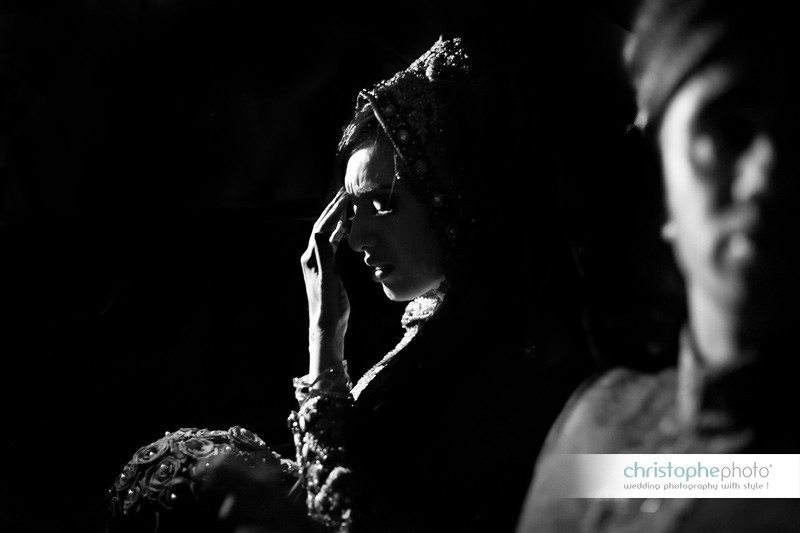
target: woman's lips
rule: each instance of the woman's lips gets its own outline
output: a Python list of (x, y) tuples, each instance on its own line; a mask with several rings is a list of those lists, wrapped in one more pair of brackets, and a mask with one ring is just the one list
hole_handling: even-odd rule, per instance
[(378, 282), (383, 282), (387, 277), (391, 275), (394, 270), (393, 266), (389, 264), (386, 264), (375, 267), (372, 273), (372, 277), (373, 281)]

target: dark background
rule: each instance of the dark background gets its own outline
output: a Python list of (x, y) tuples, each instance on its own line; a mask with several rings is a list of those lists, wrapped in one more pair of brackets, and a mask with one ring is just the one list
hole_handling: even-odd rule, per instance
[[(625, 134), (634, 108), (618, 59), (633, 1), (611, 1), (557, 8), (544, 3), (487, 3), (468, 8), (455, 2), (401, 2), (377, 10), (375, 2), (353, 2), (320, 7), (298, 2), (278, 10), (266, 2), (163, 0), (0, 1), (0, 384), (4, 430), (0, 471), (0, 528), (4, 531), (101, 531), (106, 487), (137, 448), (181, 426), (226, 428), (237, 423), (255, 431), (279, 449), (290, 440), (283, 423), (293, 403), (290, 378), (306, 372), (306, 303), (299, 261), (312, 223), (327, 198), (335, 167), (335, 147), (343, 124), (350, 118), (358, 90), (392, 74), (426, 50), (441, 33), (480, 32), (509, 46), (527, 105), (538, 110), (536, 127), (549, 129), (561, 167), (558, 177), (561, 218), (552, 222), (569, 235), (585, 276), (588, 327), (602, 362), (654, 368), (667, 362), (680, 313), (679, 286), (664, 246), (654, 237), (660, 214), (657, 182), (636, 154), (636, 138)], [(347, 356), (358, 373), (398, 340), (401, 305), (388, 302), (350, 254), (343, 269), (353, 307)], [(525, 202), (502, 188), (502, 176), (495, 176), (496, 200), (522, 210)], [(536, 177), (535, 148), (531, 146), (530, 176)]]

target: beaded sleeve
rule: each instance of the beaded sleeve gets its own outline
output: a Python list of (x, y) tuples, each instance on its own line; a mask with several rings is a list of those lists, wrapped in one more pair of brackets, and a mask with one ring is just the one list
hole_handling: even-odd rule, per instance
[(311, 517), (341, 533), (347, 533), (353, 527), (354, 493), (352, 465), (349, 459), (347, 437), (351, 427), (355, 401), (374, 378), (408, 345), (418, 332), (422, 324), (434, 315), (444, 298), (444, 293), (440, 291), (432, 291), (413, 300), (408, 304), (401, 321), (405, 334), (397, 345), (361, 377), (355, 387), (352, 386), (345, 361), (327, 368), (314, 381), (307, 376), (294, 379), (295, 395), (299, 405), (298, 411), (292, 412), (289, 417), (289, 427), (293, 435), (300, 478), (307, 492), (307, 508)]
[(348, 458), (347, 436), (353, 409), (353, 399), (350, 393), (352, 386), (347, 370), (346, 361), (324, 370), (313, 382), (306, 376), (294, 379), (295, 394), (300, 408), (290, 414), (288, 422), (294, 441), (301, 482), (307, 491), (307, 506), (310, 516), (317, 521), (342, 533), (350, 531), (352, 523), (353, 491), (352, 472)]

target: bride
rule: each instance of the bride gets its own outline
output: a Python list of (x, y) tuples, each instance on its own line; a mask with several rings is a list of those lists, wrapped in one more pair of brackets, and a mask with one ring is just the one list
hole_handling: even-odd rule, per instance
[[(355, 117), (345, 129), (340, 145), (344, 184), (316, 221), (301, 261), (309, 305), (309, 374), (294, 381), (300, 409), (289, 417), (309, 511), (318, 520), (334, 528), (383, 531), (454, 530), (462, 531), (511, 530), (523, 497), (525, 474), (530, 472), (543, 435), (570, 390), (588, 370), (575, 317), (565, 312), (571, 266), (556, 231), (547, 226), (546, 186), (526, 185), (519, 178), (519, 126), (501, 70), (466, 48), (462, 39), (440, 40), (408, 68), (358, 95)], [(353, 385), (344, 358), (349, 306), (346, 290), (334, 267), (334, 256), (345, 241), (364, 261), (390, 300), (410, 301), (401, 320), (405, 333), (401, 341)], [(526, 191), (529, 214), (514, 213), (514, 198)], [(525, 179), (544, 181), (529, 167)]]
[[(509, 71), (496, 56), (459, 38), (438, 41), (408, 68), (358, 95), (355, 116), (345, 129), (339, 148), (342, 186), (315, 223), (301, 261), (309, 306), (309, 374), (294, 380), (299, 408), (288, 417), (296, 451), (293, 461), (281, 460), (285, 472), (297, 477), (310, 517), (336, 531), (513, 531), (543, 437), (574, 387), (590, 372), (576, 305), (576, 273), (568, 246), (557, 230), (553, 196), (542, 169), (547, 150), (526, 145), (527, 125)], [(397, 345), (353, 384), (347, 368), (345, 338), (350, 310), (346, 289), (334, 266), (334, 257), (348, 246), (362, 257), (389, 300), (409, 301), (401, 321), (405, 333)], [(154, 471), (129, 469), (112, 492), (124, 515), (133, 474)], [(157, 459), (147, 455), (155, 444), (140, 450), (153, 465)], [(170, 501), (170, 494), (153, 501)]]

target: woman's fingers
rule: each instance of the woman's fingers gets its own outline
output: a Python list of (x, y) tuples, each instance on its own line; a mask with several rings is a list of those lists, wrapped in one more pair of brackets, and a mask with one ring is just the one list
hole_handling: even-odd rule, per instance
[(346, 214), (346, 210), (342, 210), (338, 219), (335, 227), (329, 239), (329, 241), (332, 247), (334, 252), (337, 250), (340, 243), (342, 239), (346, 236), (347, 232)]
[(310, 243), (306, 250), (301, 256), (301, 265), (304, 270), (309, 269), (316, 269), (317, 266), (315, 253), (314, 250), (315, 247), (313, 243)]
[(322, 220), (333, 207), (340, 198), (341, 196), (346, 195), (346, 191), (344, 187), (341, 187), (336, 193), (323, 210), (318, 219), (315, 223), (315, 226)]
[(346, 208), (350, 199), (343, 187), (328, 205), (315, 223), (310, 237), (308, 247), (301, 257), (301, 263), (305, 269), (310, 269), (320, 273), (333, 266), (333, 255), (346, 232)]
[(324, 277), (328, 270), (332, 268), (333, 264), (333, 256), (334, 250), (325, 233), (317, 232), (313, 236), (315, 243), (314, 250), (314, 254), (318, 267), (319, 265), (318, 271), (321, 277)]
[(321, 226), (335, 213), (336, 209), (340, 207), (341, 202), (345, 199), (349, 198), (344, 188), (341, 188), (334, 197), (324, 209), (314, 224), (314, 231), (318, 231)]
[(331, 235), (336, 225), (337, 221), (345, 216), (346, 212), (346, 208), (350, 200), (349, 196), (345, 192), (345, 194), (338, 195), (329, 207), (320, 218), (314, 228), (314, 232), (320, 232)]

